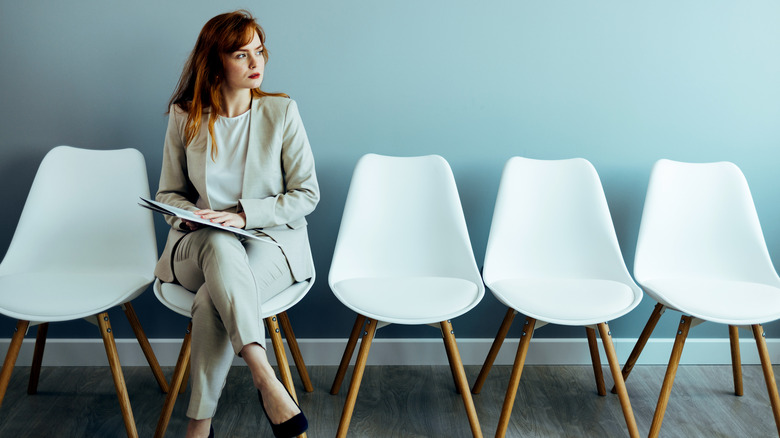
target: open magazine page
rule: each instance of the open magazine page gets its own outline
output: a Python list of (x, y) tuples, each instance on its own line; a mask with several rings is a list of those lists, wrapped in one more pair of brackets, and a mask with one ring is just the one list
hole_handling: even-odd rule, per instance
[(276, 242), (268, 238), (257, 236), (250, 232), (243, 229), (221, 225), (202, 218), (189, 211), (166, 204), (141, 197), (139, 198), (146, 203), (139, 203), (140, 206), (162, 214), (173, 216), (193, 222), (227, 231), (256, 240), (279, 246)]

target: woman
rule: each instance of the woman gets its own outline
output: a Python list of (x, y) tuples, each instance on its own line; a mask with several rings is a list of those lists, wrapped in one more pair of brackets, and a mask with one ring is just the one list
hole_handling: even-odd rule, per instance
[(282, 94), (270, 94), (260, 90), (267, 58), (264, 32), (247, 10), (218, 15), (204, 25), (171, 99), (157, 201), (187, 209), (207, 220), (231, 227), (242, 228), (275, 241), (277, 245), (240, 238), (228, 232), (171, 217), (166, 218), (172, 228), (155, 273), (163, 282), (177, 282), (196, 293), (192, 310), (191, 394), (187, 437), (214, 436), (211, 422), (234, 355), (238, 354), (247, 364), (276, 437), (293, 437), (307, 429), (306, 418), (276, 376), (266, 357), (261, 307), (262, 301), (313, 275), (305, 216), (312, 212), (320, 198), (311, 150), (295, 102)]

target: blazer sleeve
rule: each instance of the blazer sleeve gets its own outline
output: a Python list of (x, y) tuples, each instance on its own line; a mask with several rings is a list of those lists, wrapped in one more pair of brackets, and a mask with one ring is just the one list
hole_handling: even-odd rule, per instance
[(240, 199), (239, 204), (239, 210), (244, 210), (246, 217), (246, 229), (265, 228), (286, 224), (292, 228), (297, 228), (306, 224), (304, 217), (312, 212), (318, 203), (320, 196), (315, 170), (313, 154), (295, 101), (290, 99), (283, 118), (281, 161), (285, 188), (283, 193), (260, 199)]
[[(156, 201), (191, 211), (198, 210), (191, 198), (195, 192), (188, 178), (186, 153), (181, 130), (184, 114), (176, 105), (172, 105), (169, 111), (169, 119), (164, 143), (163, 160), (159, 185), (156, 195)], [(176, 217), (165, 215), (165, 219), (174, 229), (181, 229), (182, 220)]]

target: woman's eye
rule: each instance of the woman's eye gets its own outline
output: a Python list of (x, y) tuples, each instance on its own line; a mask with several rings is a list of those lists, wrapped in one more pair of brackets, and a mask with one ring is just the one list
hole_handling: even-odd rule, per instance
[(261, 49), (257, 51), (256, 54), (258, 55), (262, 55), (263, 51), (263, 49)]
[(237, 54), (236, 57), (237, 59), (241, 59), (246, 57), (246, 54), (240, 53), (241, 54)]

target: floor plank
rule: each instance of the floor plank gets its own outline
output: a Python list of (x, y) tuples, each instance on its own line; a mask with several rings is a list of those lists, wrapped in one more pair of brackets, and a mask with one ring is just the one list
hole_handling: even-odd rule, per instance
[[(26, 395), (30, 367), (16, 367), (0, 411), (0, 437), (124, 437), (125, 431), (108, 367), (43, 367), (37, 396)], [(461, 397), (455, 391), (453, 380), (448, 366), (369, 366), (366, 370), (349, 431), (349, 437), (469, 437), (470, 431)], [(508, 437), (627, 437), (624, 419), (617, 396), (598, 397), (591, 366), (527, 366), (523, 373), (508, 430)], [(661, 432), (662, 437), (755, 437), (776, 436), (776, 431), (760, 366), (743, 366), (745, 396), (735, 397), (730, 366), (680, 366)], [(234, 367), (229, 376), (214, 423), (218, 437), (242, 437), (273, 436), (261, 410), (246, 367)], [(337, 368), (318, 366), (308, 368), (316, 391), (305, 394), (295, 374), (300, 402), (310, 421), (309, 437), (334, 437), (346, 396), (351, 370), (339, 395), (333, 397), (328, 392)], [(152, 436), (164, 397), (147, 367), (125, 367), (124, 372), (140, 437)], [(665, 369), (659, 366), (640, 366), (635, 368), (627, 385), (640, 433), (644, 435), (649, 429)], [(499, 417), (511, 369), (507, 366), (495, 366), (480, 394), (473, 397), (484, 435), (493, 436)], [(174, 410), (167, 437), (184, 437), (187, 393), (181, 396)], [(476, 379), (480, 367), (468, 366), (465, 371), (470, 383)], [(611, 387), (611, 376), (605, 366), (604, 371), (607, 387)], [(163, 370), (169, 378), (174, 369), (168, 367)]]

